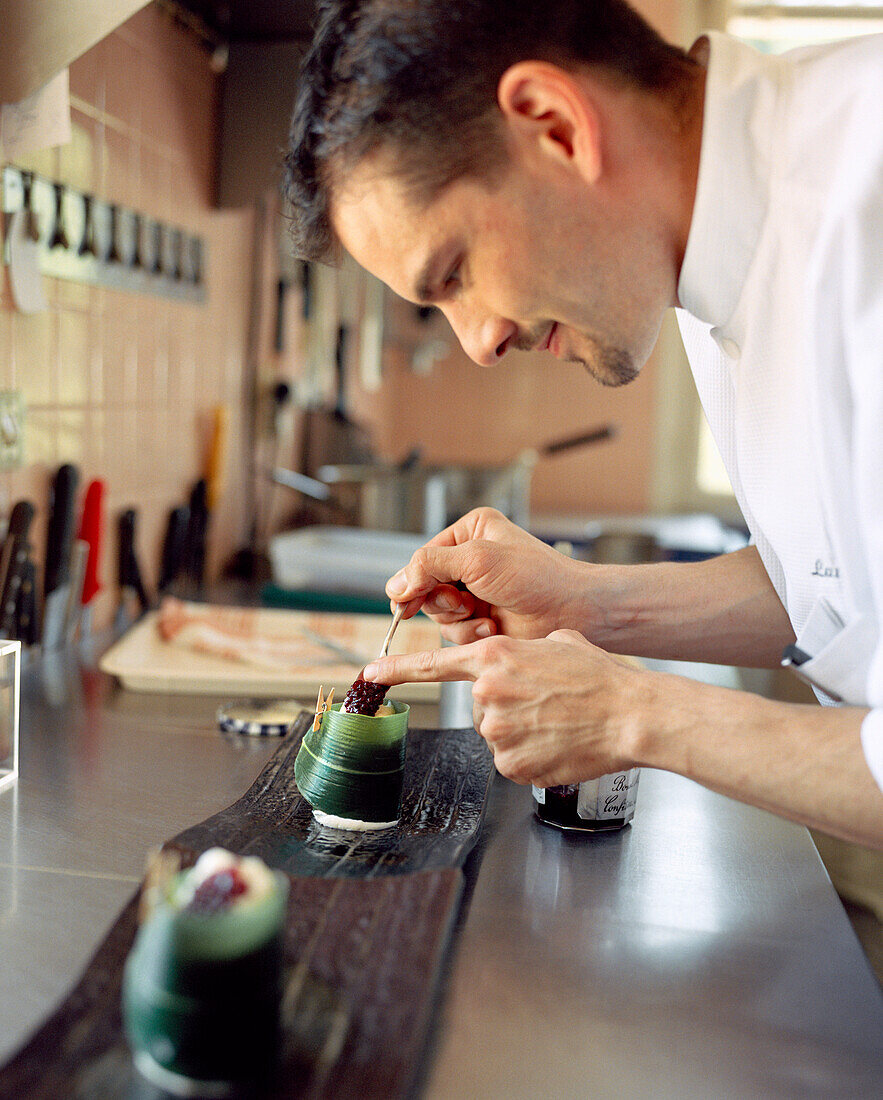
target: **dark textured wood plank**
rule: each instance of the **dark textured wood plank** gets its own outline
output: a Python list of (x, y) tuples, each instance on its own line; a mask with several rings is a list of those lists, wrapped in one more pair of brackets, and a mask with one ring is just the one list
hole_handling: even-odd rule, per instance
[(393, 829), (372, 833), (347, 833), (318, 826), (310, 808), (298, 791), (294, 776), (294, 764), (300, 740), (312, 717), (304, 714), (247, 793), (231, 807), (179, 835), (175, 840), (198, 851), (218, 843), (239, 854), (258, 855), (271, 865), (292, 874), (323, 876), (370, 877), (461, 865), (477, 839), (487, 793), (493, 774), (493, 760), (484, 740), (473, 730), (411, 730), (408, 735), (401, 818)]
[[(292, 878), (285, 943), (286, 989), (283, 1004), (283, 1049), (274, 1085), (261, 1095), (274, 1099), (355, 1097), (384, 1100), (408, 1096), (417, 1073), (430, 1022), (430, 1015), (462, 888), (462, 874), (454, 868), (370, 880)], [(136, 932), (136, 898), (130, 900), (76, 987), (61, 1007), (0, 1074), (0, 1097), (4, 1100), (100, 1100), (152, 1100), (165, 1094), (142, 1080), (133, 1067), (122, 1032), (120, 1005), (122, 968)]]

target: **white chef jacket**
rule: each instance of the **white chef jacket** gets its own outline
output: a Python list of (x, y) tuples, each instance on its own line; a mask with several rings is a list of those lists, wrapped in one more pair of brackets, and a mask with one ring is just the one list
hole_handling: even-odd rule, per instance
[(793, 624), (799, 646), (814, 656), (803, 670), (846, 702), (873, 707), (862, 726), (862, 745), (872, 773), (883, 788), (883, 459), (883, 34), (768, 57), (722, 34), (711, 33), (697, 195), (678, 289), (680, 329), (702, 403), (756, 548)]

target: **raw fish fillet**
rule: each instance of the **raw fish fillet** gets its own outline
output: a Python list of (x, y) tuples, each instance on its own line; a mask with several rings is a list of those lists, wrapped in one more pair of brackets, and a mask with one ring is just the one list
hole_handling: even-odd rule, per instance
[(263, 668), (283, 671), (318, 665), (341, 666), (341, 659), (324, 647), (305, 638), (287, 633), (283, 635), (270, 635), (265, 630), (258, 631), (256, 609), (200, 605), (192, 605), (172, 597), (165, 597), (161, 604), (157, 621), (158, 632), (164, 641), (181, 648)]

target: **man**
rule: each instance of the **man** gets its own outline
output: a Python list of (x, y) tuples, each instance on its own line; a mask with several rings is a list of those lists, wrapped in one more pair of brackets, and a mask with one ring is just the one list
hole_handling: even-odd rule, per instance
[[(486, 0), (325, 2), (298, 93), (287, 164), (296, 248), (303, 257), (328, 259), (341, 247), (405, 298), (442, 309), (472, 359), (494, 366), (510, 348), (541, 349), (582, 364), (605, 385), (622, 385), (635, 377), (652, 349), (665, 309), (676, 306), (696, 382), (753, 538), (749, 548), (702, 563), (614, 567), (571, 562), (486, 508), (471, 513), (429, 542), (387, 586), (390, 598), (427, 611), (460, 647), (375, 662), (364, 675), (388, 684), (419, 680), (473, 680), (477, 723), (503, 775), (540, 786), (569, 783), (635, 765), (671, 769), (726, 794), (860, 843), (883, 848), (883, 655), (879, 627), (883, 596), (883, 373), (883, 276), (878, 267), (883, 234), (883, 42), (877, 37), (774, 60), (721, 35), (704, 36), (687, 55), (665, 43), (620, 0), (551, 0), (544, 5)], [(773, 667), (794, 640), (811, 658), (804, 673), (845, 705), (824, 708), (790, 705), (624, 665), (609, 653)]]

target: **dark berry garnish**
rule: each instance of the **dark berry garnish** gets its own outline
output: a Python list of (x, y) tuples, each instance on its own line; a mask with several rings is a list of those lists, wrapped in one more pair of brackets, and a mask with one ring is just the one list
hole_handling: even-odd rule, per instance
[(369, 716), (374, 716), (382, 703), (389, 686), (382, 684), (365, 681), (360, 674), (347, 693), (344, 700), (343, 708), (346, 712)]
[(206, 914), (218, 912), (231, 904), (235, 898), (246, 892), (248, 888), (248, 884), (236, 868), (216, 872), (205, 879), (196, 889), (193, 897), (187, 906), (188, 910)]

